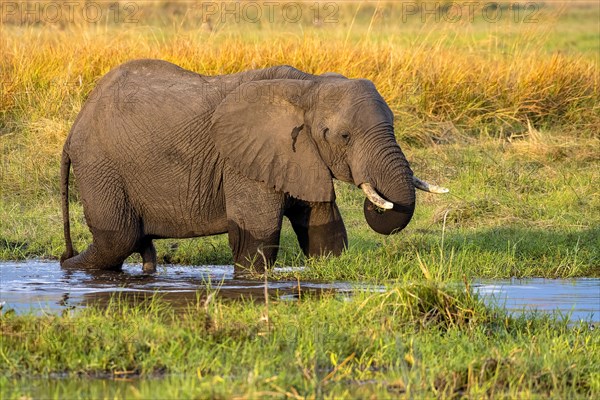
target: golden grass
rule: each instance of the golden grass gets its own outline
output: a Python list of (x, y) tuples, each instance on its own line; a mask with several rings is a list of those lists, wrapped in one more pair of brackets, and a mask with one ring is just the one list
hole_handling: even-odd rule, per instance
[(402, 116), (410, 114), (423, 120), (450, 121), (465, 127), (479, 127), (480, 123), (503, 124), (530, 120), (568, 125), (572, 122), (580, 122), (585, 129), (598, 121), (598, 69), (594, 62), (580, 58), (558, 54), (546, 55), (537, 53), (519, 54), (508, 58), (494, 55), (460, 54), (443, 48), (417, 49), (398, 48), (394, 43), (360, 43), (346, 47), (314, 37), (276, 39), (269, 42), (246, 43), (235, 38), (219, 43), (207, 43), (200, 37), (178, 37), (165, 41), (128, 34), (124, 37), (98, 37), (71, 43), (67, 35), (56, 34), (50, 37), (33, 37), (34, 31), (19, 37), (9, 37), (5, 56), (1, 59), (5, 91), (2, 101), (2, 110), (21, 112), (31, 111), (60, 116), (76, 114), (84, 97), (98, 78), (120, 63), (137, 58), (161, 58), (207, 75), (228, 73), (280, 64), (289, 64), (308, 72), (317, 73), (336, 71), (351, 77), (363, 77), (372, 80), (395, 111)]
[[(375, 35), (377, 21), (385, 11), (357, 3), (340, 10), (343, 19), (337, 25), (318, 29), (253, 26), (246, 32), (239, 27), (224, 26), (221, 30), (208, 32), (198, 27), (186, 28), (172, 14), (159, 26), (144, 24), (130, 25), (84, 24), (77, 20), (69, 26), (4, 25), (0, 67), (0, 145), (2, 153), (1, 180), (4, 194), (39, 193), (40, 189), (57, 190), (57, 163), (62, 143), (86, 96), (100, 77), (120, 63), (137, 58), (161, 58), (203, 74), (224, 74), (285, 63), (310, 73), (339, 72), (353, 78), (363, 77), (373, 81), (396, 115), (396, 132), (403, 145), (427, 145), (490, 137), (520, 137), (538, 129), (579, 137), (598, 136), (600, 124), (600, 98), (598, 62), (588, 54), (548, 52), (543, 49), (545, 35), (559, 14), (548, 14), (547, 25), (523, 26), (507, 23), (500, 27), (458, 25), (442, 27), (438, 24), (406, 25), (419, 33), (405, 36), (398, 27), (390, 27), (390, 35)], [(502, 28), (517, 32), (509, 39), (500, 36)], [(158, 2), (156, 6), (160, 11), (169, 5)]]

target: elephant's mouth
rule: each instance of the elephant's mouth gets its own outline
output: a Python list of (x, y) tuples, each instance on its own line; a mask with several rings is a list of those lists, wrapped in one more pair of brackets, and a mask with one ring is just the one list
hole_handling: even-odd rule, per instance
[[(392, 201), (388, 200), (381, 192), (376, 190), (371, 183), (366, 182), (359, 185), (365, 194), (366, 198), (364, 204), (364, 216), (369, 226), (375, 231), (381, 234), (388, 235), (397, 233), (404, 229), (411, 219), (414, 212), (415, 205), (414, 196), (414, 188), (412, 196), (408, 196), (408, 200)], [(447, 193), (448, 189), (429, 184), (413, 176), (412, 179), (412, 186), (416, 188), (434, 193)]]
[[(390, 210), (394, 208), (394, 203), (391, 202), (380, 196), (370, 183), (366, 182), (359, 185), (371, 203), (379, 209), (379, 211), (384, 212), (387, 210)], [(414, 176), (413, 175), (412, 181), (415, 188), (428, 192), (438, 194), (447, 193), (450, 191), (446, 188), (442, 187), (436, 185), (430, 184)]]

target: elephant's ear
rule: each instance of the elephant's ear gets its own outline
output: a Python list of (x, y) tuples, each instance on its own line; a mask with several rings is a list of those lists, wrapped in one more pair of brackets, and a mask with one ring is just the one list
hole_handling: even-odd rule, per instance
[(335, 196), (331, 174), (321, 157), (311, 136), (309, 125), (305, 121), (305, 112), (310, 105), (310, 93), (314, 92), (314, 81), (285, 80), (275, 80), (253, 81), (241, 85), (227, 96), (216, 109), (212, 118), (211, 134), (217, 149), (227, 160), (228, 164), (251, 179), (264, 182), (278, 191), (282, 191), (302, 200), (316, 202), (333, 201)]

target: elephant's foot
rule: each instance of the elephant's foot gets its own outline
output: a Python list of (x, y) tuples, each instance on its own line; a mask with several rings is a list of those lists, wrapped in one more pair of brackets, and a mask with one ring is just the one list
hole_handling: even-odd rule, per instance
[(229, 221), (229, 242), (233, 254), (235, 269), (235, 275), (237, 276), (262, 274), (267, 268), (275, 263), (279, 247), (279, 239), (280, 233), (278, 230), (263, 236), (258, 236), (254, 233), (243, 229), (233, 221)]
[(234, 253), (234, 273), (235, 277), (256, 277), (257, 274), (262, 274), (276, 262), (278, 247), (277, 245), (273, 246), (269, 249), (264, 248), (259, 244), (255, 249), (248, 249), (244, 252)]
[(151, 274), (156, 272), (157, 268), (156, 267), (156, 263), (150, 262), (144, 262), (142, 268), (143, 273), (147, 274)]
[(83, 251), (79, 254), (62, 261), (61, 266), (65, 269), (94, 270), (115, 271), (121, 271), (123, 263), (135, 250), (136, 236), (134, 232), (129, 235), (117, 234), (113, 231), (103, 231), (92, 228), (93, 242)]
[(66, 251), (61, 255), (60, 260), (60, 265), (63, 266), (64, 262), (71, 258), (75, 257), (76, 256), (80, 253), (75, 250), (74, 249), (72, 253), (70, 253)]
[(66, 270), (95, 270), (118, 271), (122, 270), (122, 263), (126, 257), (120, 258), (108, 257), (98, 252), (93, 243), (86, 250), (69, 258), (64, 259), (62, 256), (60, 263), (61, 267)]
[(143, 273), (150, 274), (155, 273), (157, 268), (156, 251), (151, 239), (146, 239), (142, 241), (140, 252), (143, 261), (143, 265), (142, 267)]

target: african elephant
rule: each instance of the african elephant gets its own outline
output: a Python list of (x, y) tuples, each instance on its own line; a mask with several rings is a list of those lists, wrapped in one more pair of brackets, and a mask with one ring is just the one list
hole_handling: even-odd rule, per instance
[[(364, 213), (370, 227), (383, 235), (399, 231), (409, 223), (415, 207), (415, 186), (435, 191), (441, 189), (416, 179), (394, 136), (392, 112), (371, 81), (348, 79), (339, 74), (311, 75), (286, 65), (220, 76), (203, 76), (161, 60), (135, 60), (119, 66), (105, 75), (90, 94), (71, 129), (63, 149), (61, 165), (62, 208), (66, 249), (60, 260), (64, 268), (120, 269), (124, 260), (135, 251), (142, 255), (144, 272), (155, 271), (156, 253), (152, 240), (162, 238), (187, 238), (227, 233), (237, 268), (254, 267), (261, 270), (276, 259), (283, 216), (290, 220), (303, 252), (309, 256), (331, 253), (338, 255), (347, 245), (347, 234), (335, 200), (333, 178), (360, 186), (366, 194)], [(76, 178), (87, 224), (93, 236), (93, 242), (80, 255), (74, 250), (70, 236), (68, 186), (71, 163)]]

